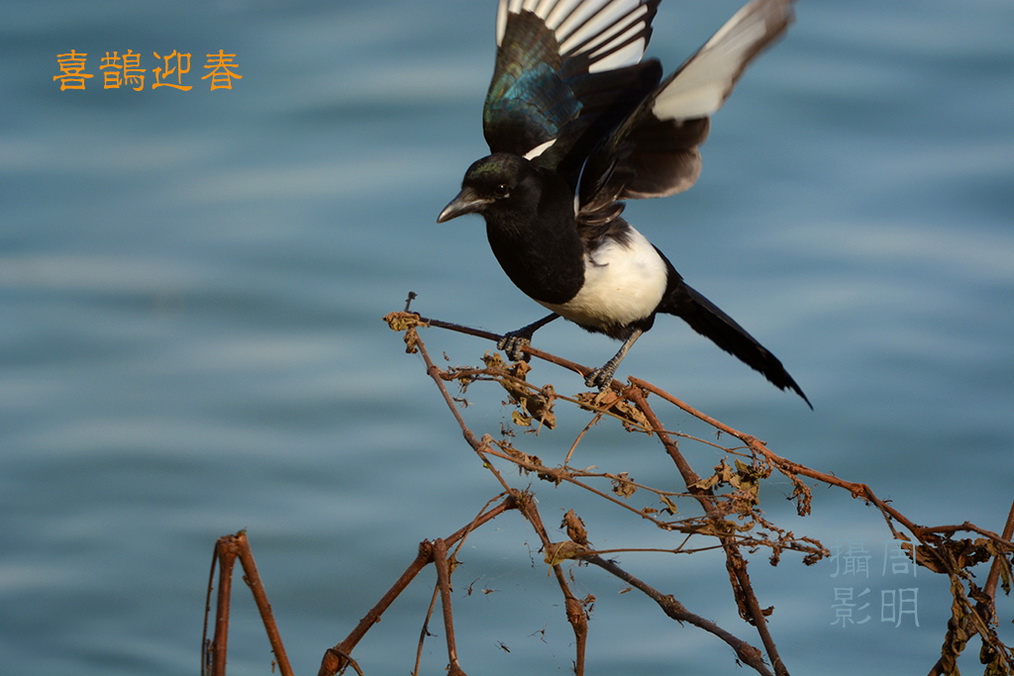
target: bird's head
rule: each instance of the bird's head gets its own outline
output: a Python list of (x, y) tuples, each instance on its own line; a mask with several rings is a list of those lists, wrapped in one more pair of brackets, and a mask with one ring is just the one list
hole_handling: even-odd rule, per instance
[(468, 213), (486, 214), (493, 210), (506, 209), (523, 209), (540, 192), (537, 178), (538, 170), (527, 159), (510, 153), (495, 153), (474, 162), (466, 171), (459, 194), (442, 210), (437, 219), (438, 224)]

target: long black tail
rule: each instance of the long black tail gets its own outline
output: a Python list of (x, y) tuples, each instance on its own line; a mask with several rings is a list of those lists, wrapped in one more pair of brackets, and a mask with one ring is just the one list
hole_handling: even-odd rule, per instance
[(681, 317), (697, 332), (713, 341), (717, 346), (736, 357), (763, 375), (779, 389), (791, 388), (812, 408), (812, 404), (778, 359), (736, 322), (710, 301), (680, 279), (668, 292), (658, 310)]

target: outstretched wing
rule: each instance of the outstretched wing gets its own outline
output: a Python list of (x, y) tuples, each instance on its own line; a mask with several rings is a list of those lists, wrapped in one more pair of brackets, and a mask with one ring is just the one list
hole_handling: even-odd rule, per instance
[(754, 0), (739, 11), (683, 65), (663, 82), (590, 155), (582, 172), (579, 190), (579, 208), (582, 215), (593, 222), (617, 210), (617, 200), (668, 196), (686, 190), (696, 182), (702, 166), (698, 146), (705, 140), (709, 129), (709, 117), (721, 107), (748, 64), (767, 46), (784, 33), (793, 18), (792, 0)]
[(488, 91), (483, 114), (484, 135), (492, 152), (507, 152), (527, 157), (553, 169), (577, 145), (590, 138), (591, 128), (605, 134), (628, 115), (657, 84), (662, 74), (657, 62), (640, 63), (651, 34), (651, 25), (659, 0), (500, 0), (496, 30), (498, 47), (493, 78)]

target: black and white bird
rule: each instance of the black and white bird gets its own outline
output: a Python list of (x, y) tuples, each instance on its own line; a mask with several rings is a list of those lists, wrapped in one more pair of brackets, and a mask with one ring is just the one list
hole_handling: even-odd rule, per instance
[(504, 337), (498, 347), (517, 360), (536, 329), (561, 316), (588, 330), (624, 341), (615, 356), (585, 379), (589, 387), (606, 388), (631, 345), (652, 326), (658, 312), (679, 316), (695, 330), (760, 373), (780, 389), (790, 388), (810, 403), (780, 361), (731, 318), (685, 282), (666, 257), (622, 218), (623, 200), (666, 196), (686, 190), (698, 179), (701, 163), (698, 147), (707, 137), (710, 116), (720, 108), (750, 60), (785, 31), (792, 19), (792, 0), (754, 0), (744, 7), (674, 73), (663, 80), (658, 60), (642, 60), (659, 0), (500, 0), (496, 22), (497, 60), (483, 111), (484, 136), (492, 153), (469, 166), (459, 194), (439, 213), (438, 223), (472, 212), (484, 216), (490, 248), (507, 275), (523, 292), (553, 313)]

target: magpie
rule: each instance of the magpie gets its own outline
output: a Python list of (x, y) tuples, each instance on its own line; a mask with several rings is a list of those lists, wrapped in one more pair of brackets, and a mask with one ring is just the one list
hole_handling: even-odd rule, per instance
[(459, 194), (438, 215), (439, 224), (468, 213), (482, 214), (491, 250), (512, 283), (552, 314), (504, 336), (497, 347), (517, 361), (536, 330), (559, 317), (623, 342), (616, 355), (586, 378), (586, 386), (604, 389), (634, 342), (652, 327), (658, 312), (679, 316), (695, 330), (760, 373), (781, 390), (789, 388), (811, 403), (777, 358), (723, 311), (686, 283), (666, 256), (621, 217), (625, 200), (668, 196), (686, 190), (697, 181), (702, 163), (698, 148), (709, 132), (709, 117), (720, 108), (749, 61), (785, 31), (793, 18), (792, 0), (754, 0), (741, 9), (674, 73), (665, 78), (658, 60), (642, 60), (660, 0), (500, 0), (496, 23), (497, 59), (483, 109), (483, 132), (491, 154), (473, 163), (465, 174)]

